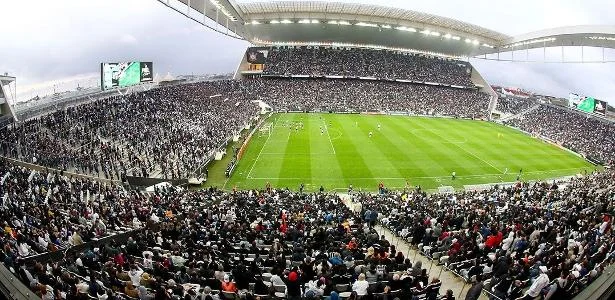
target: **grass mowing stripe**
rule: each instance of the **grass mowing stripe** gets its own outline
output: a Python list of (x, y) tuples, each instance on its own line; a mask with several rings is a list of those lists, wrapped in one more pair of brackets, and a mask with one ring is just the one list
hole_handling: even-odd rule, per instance
[(330, 129), (336, 129), (340, 131), (340, 135), (335, 141), (336, 145), (338, 145), (336, 158), (340, 167), (342, 173), (345, 179), (345, 185), (349, 184), (353, 178), (373, 178), (374, 175), (366, 163), (362, 154), (357, 149), (354, 143), (354, 141), (360, 137), (352, 134), (343, 124), (346, 123), (351, 123), (354, 127), (355, 121), (346, 116), (337, 115), (328, 117), (332, 125)]
[[(487, 153), (492, 153), (493, 145), (494, 146), (490, 139), (486, 139), (472, 138), (468, 140), (467, 137), (471, 132), (473, 136), (482, 132), (486, 132), (486, 130), (476, 130), (476, 132), (465, 130), (463, 130), (464, 134), (460, 134), (460, 127), (464, 126), (466, 120), (460, 121), (459, 127), (452, 128), (447, 124), (436, 122), (431, 122), (439, 129), (436, 133), (444, 139), (447, 140), (453, 139), (454, 140), (464, 140), (464, 143), (452, 143), (453, 145), (489, 166), (498, 172), (504, 173), (504, 170), (500, 167), (495, 165), (495, 163), (485, 159)], [(473, 123), (473, 129), (479, 129), (477, 125), (482, 125), (479, 123)], [(474, 145), (477, 145), (479, 149), (475, 149)], [(480, 155), (475, 154), (480, 152)]]
[[(500, 173), (504, 172), (489, 162), (485, 160), (479, 156), (459, 145), (461, 144), (457, 143), (448, 143), (450, 144), (457, 148), (461, 150), (478, 160), (489, 166), (495, 170)], [(432, 130), (431, 128), (423, 126), (424, 129), (428, 130), (433, 133), (437, 136), (441, 137), (444, 140), (448, 140), (439, 133)], [(419, 124), (419, 126), (422, 126), (422, 125)]]
[(335, 148), (331, 139), (331, 137), (329, 133), (329, 128), (327, 126), (326, 120), (323, 118), (322, 117), (323, 129), (326, 134), (328, 139), (331, 146), (331, 147), (333, 154), (336, 154)]
[[(384, 181), (388, 188), (403, 188), (406, 179), (429, 190), (445, 184), (460, 187), (464, 185), (515, 181), (519, 169), (523, 169), (523, 179), (528, 180), (559, 177), (594, 170), (593, 166), (574, 155), (513, 129), (481, 121), (410, 117), (324, 114), (275, 114), (270, 123), (278, 120), (270, 136), (255, 136), (236, 171), (229, 180), (227, 189), (235, 185), (241, 188), (262, 188), (267, 180), (274, 186), (296, 189), (301, 182), (306, 182), (306, 191), (317, 190), (321, 183), (329, 190), (339, 188), (345, 189), (351, 182), (356, 189), (376, 190), (378, 181)], [(304, 120), (304, 130), (290, 132), (286, 120)], [(450, 173), (454, 169), (459, 177), (454, 181), (450, 180)], [(319, 132), (324, 120), (327, 125), (327, 134)], [(502, 175), (499, 171), (509, 168), (509, 174)], [(498, 172), (476, 156), (498, 168)], [(208, 181), (207, 185), (222, 186), (212, 181)], [(379, 123), (383, 125), (381, 131), (376, 130)], [(373, 131), (374, 135), (370, 140), (368, 131)], [(249, 172), (251, 179), (245, 179)]]
[(422, 174), (426, 175), (431, 174), (436, 174), (447, 175), (449, 170), (444, 169), (437, 159), (445, 155), (438, 150), (434, 150), (440, 145), (435, 140), (416, 135), (413, 128), (411, 127), (399, 125), (405, 123), (403, 120), (398, 120), (401, 118), (408, 118), (404, 116), (405, 117), (398, 117), (390, 118), (389, 122), (387, 122), (387, 126), (390, 126), (397, 134), (395, 140), (406, 145), (404, 146), (412, 149), (416, 156), (410, 158), (413, 163), (417, 162)]
[(399, 134), (385, 125), (381, 116), (375, 116), (370, 118), (367, 118), (365, 123), (368, 123), (373, 130), (374, 135), (372, 138), (377, 149), (388, 162), (400, 175), (400, 177), (409, 177), (409, 175), (416, 175), (417, 170), (422, 173), (422, 170), (414, 165), (410, 156), (409, 157), (406, 151), (390, 140), (389, 136), (396, 136)]
[[(476, 160), (472, 156), (455, 151), (456, 147), (450, 141), (444, 140), (441, 136), (426, 128), (425, 125), (430, 126), (430, 118), (402, 118), (405, 122), (411, 125), (409, 132), (420, 140), (423, 140), (432, 146), (427, 152), (431, 155), (437, 155), (434, 160), (436, 164), (440, 165), (444, 171), (442, 175), (448, 175), (455, 171), (459, 175), (468, 175), (475, 174), (479, 172), (488, 173), (487, 170), (475, 170), (477, 165), (482, 169), (479, 164), (475, 164)], [(417, 126), (421, 128), (422, 134), (417, 134), (416, 130)]]
[[(342, 122), (342, 125), (345, 131), (348, 132), (350, 137), (354, 137), (349, 141), (354, 144), (361, 150), (359, 150), (367, 164), (368, 169), (370, 170), (374, 177), (402, 177), (395, 167), (393, 162), (389, 161), (388, 155), (393, 155), (392, 151), (382, 149), (378, 143), (381, 137), (375, 126), (371, 125), (370, 119), (375, 116), (366, 116), (362, 120), (362, 122), (358, 122), (358, 127), (351, 120), (358, 116), (346, 115), (348, 116), (339, 116), (344, 120), (348, 120), (351, 122)], [(370, 131), (372, 135), (370, 138)]]
[[(309, 115), (303, 114), (292, 114), (291, 125), (289, 132), (289, 139), (285, 149), (285, 152), (289, 154), (296, 153), (311, 153), (310, 140), (310, 132), (311, 124)], [(282, 166), (277, 176), (274, 177), (284, 178), (286, 177), (293, 178), (304, 178), (304, 180), (311, 180), (311, 155), (307, 154), (305, 155), (286, 155), (283, 157)], [(278, 182), (280, 184), (285, 187), (289, 187), (290, 183)]]
[(384, 118), (380, 117), (378, 121), (382, 124), (381, 135), (383, 144), (386, 148), (391, 149), (400, 154), (393, 163), (401, 174), (406, 178), (415, 177), (424, 177), (437, 171), (434, 167), (439, 168), (439, 166), (425, 154), (426, 145), (419, 143), (410, 143), (405, 134), (404, 128), (397, 125), (399, 121), (394, 118)]
[[(329, 186), (325, 186), (325, 182), (323, 182), (322, 178), (332, 177), (337, 179), (336, 182), (340, 182), (340, 185), (346, 185), (345, 177), (342, 171), (339, 160), (339, 155), (333, 154), (335, 147), (328, 132), (334, 127), (329, 125), (331, 122), (328, 115), (311, 115), (312, 126), (311, 135), (311, 146), (312, 152), (324, 153), (328, 151), (329, 155), (320, 155), (312, 156), (311, 165), (311, 185), (318, 188), (322, 185), (328, 190)], [(305, 187), (309, 188), (310, 187), (307, 183)]]

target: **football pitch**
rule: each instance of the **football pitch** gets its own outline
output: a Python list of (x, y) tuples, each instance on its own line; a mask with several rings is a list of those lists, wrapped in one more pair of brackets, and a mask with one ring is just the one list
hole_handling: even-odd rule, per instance
[(225, 188), (264, 188), (268, 181), (273, 187), (297, 190), (302, 183), (307, 191), (314, 191), (323, 186), (325, 190), (346, 190), (350, 184), (356, 190), (376, 191), (380, 182), (390, 189), (402, 189), (408, 186), (420, 186), (424, 189), (433, 190), (443, 186), (451, 186), (458, 190), (465, 185), (516, 181), (518, 176), (523, 180), (548, 179), (594, 171), (593, 165), (572, 153), (513, 129), (490, 122), (439, 118), (373, 115), (343, 114), (288, 113), (273, 115), (260, 126), (270, 130), (257, 130), (249, 142), (248, 147), (232, 175), (225, 184)]

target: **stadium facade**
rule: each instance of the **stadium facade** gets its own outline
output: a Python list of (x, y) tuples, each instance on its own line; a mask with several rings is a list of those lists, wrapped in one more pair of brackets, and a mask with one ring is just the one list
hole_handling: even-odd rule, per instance
[[(441, 133), (427, 125), (413, 132), (408, 141), (429, 140), (427, 152), (446, 147), (462, 152), (472, 168), (482, 164), (487, 170), (467, 177), (497, 175), (501, 183), (474, 186), (456, 195), (453, 186), (443, 186), (441, 178), (450, 176), (449, 167), (439, 167), (446, 176), (422, 177), (440, 184), (440, 195), (430, 196), (418, 187), (413, 197), (415, 216), (407, 215), (404, 196), (388, 193), (380, 181), (379, 194), (355, 197), (350, 184), (346, 206), (337, 195), (320, 192), (318, 198), (305, 195), (302, 182), (299, 194), (272, 189), (269, 180), (285, 178), (251, 176), (278, 119), (257, 137), (262, 144), (253, 163), (244, 159), (245, 180), (267, 180), (265, 192), (280, 200), (263, 205), (248, 189), (227, 193), (211, 189), (198, 192), (168, 188), (151, 193), (127, 191), (121, 184), (144, 187), (160, 182), (185, 183), (227, 147), (245, 129), (251, 130), (229, 165), (229, 176), (251, 138), (266, 120), (256, 102), (267, 100), (279, 111), (339, 112), (344, 119), (351, 113), (434, 116), (452, 119), (486, 119), (495, 108), (498, 95), (465, 58), (491, 55), (512, 50), (559, 46), (613, 47), (615, 28), (604, 26), (582, 26), (546, 30), (513, 37), (464, 22), (414, 11), (369, 5), (307, 1), (236, 3), (230, 0), (181, 0), (183, 7), (171, 5), (169, 0), (158, 1), (218, 32), (251, 42), (234, 76), (249, 79), (189, 82), (168, 82), (151, 89), (145, 86), (119, 87), (40, 101), (40, 108), (24, 109), (14, 126), (0, 127), (0, 173), (2, 204), (12, 204), (4, 225), (6, 239), (4, 266), (0, 266), (0, 292), (12, 299), (39, 299), (66, 288), (48, 276), (62, 274), (63, 283), (75, 287), (69, 293), (92, 298), (117, 293), (118, 299), (154, 298), (173, 299), (191, 292), (206, 294), (204, 286), (230, 282), (227, 276), (213, 278), (215, 261), (202, 251), (208, 248), (228, 262), (247, 261), (244, 251), (252, 261), (278, 246), (278, 237), (286, 240), (296, 232), (287, 230), (287, 218), (294, 209), (315, 223), (324, 215), (311, 215), (307, 207), (338, 211), (340, 216), (356, 213), (353, 201), (367, 209), (364, 226), (356, 223), (331, 244), (363, 252), (345, 238), (363, 226), (372, 231), (363, 245), (377, 245), (384, 259), (387, 246), (411, 243), (420, 250), (396, 248), (402, 256), (395, 272), (412, 271), (417, 283), (421, 271), (427, 272), (427, 266), (410, 269), (403, 254), (415, 261), (418, 253), (430, 260), (429, 272), (444, 276), (421, 291), (404, 287), (411, 294), (432, 297), (451, 287), (460, 299), (472, 279), (471, 270), (490, 258), (494, 270), (484, 273), (508, 272), (507, 256), (523, 262), (522, 247), (513, 252), (459, 251), (462, 237), (474, 248), (487, 247), (494, 251), (507, 242), (510, 251), (516, 230), (549, 239), (552, 247), (534, 242), (525, 248), (546, 261), (570, 248), (561, 235), (595, 236), (596, 219), (601, 219), (600, 233), (587, 250), (594, 270), (580, 268), (572, 278), (578, 299), (608, 298), (615, 284), (611, 275), (614, 264), (603, 270), (615, 255), (610, 228), (612, 207), (612, 171), (570, 178), (567, 186), (549, 188), (545, 201), (528, 198), (514, 199), (497, 185), (507, 183), (506, 189), (525, 189), (519, 176), (533, 172), (526, 169), (508, 175), (508, 165), (496, 166), (464, 148), (468, 140), (462, 133), (440, 145), (433, 142)], [(516, 97), (501, 107), (512, 115), (522, 111), (530, 117), (504, 124), (527, 132), (543, 125), (561, 137), (561, 123), (576, 124), (565, 131), (590, 128), (597, 138), (587, 134), (574, 134), (569, 145), (537, 135), (533, 143), (560, 147), (550, 156), (561, 162), (560, 150), (568, 148), (606, 162), (613, 154), (612, 124), (590, 118), (577, 112)], [(336, 148), (329, 132), (332, 121), (313, 114), (314, 140), (299, 137), (308, 121), (287, 120), (281, 141), (302, 141), (289, 156), (310, 156), (304, 151), (314, 145), (333, 153), (332, 164), (320, 163), (327, 175), (343, 177), (334, 173)], [(242, 218), (252, 221), (256, 231), (265, 230), (260, 220), (279, 215), (282, 222), (270, 224), (269, 248), (245, 244), (247, 230), (226, 231), (221, 227)], [(485, 205), (483, 227), (472, 231), (477, 209), (467, 195), (481, 195), (505, 206)], [(1, 76), (0, 103), (3, 115), (12, 116), (10, 85), (16, 78)], [(151, 281), (136, 264), (150, 258), (147, 252), (156, 257), (157, 290), (145, 288)], [(203, 281), (204, 275), (186, 278), (186, 267), (212, 268), (211, 281)], [(345, 171), (356, 175), (362, 157), (355, 150)], [(436, 243), (439, 234), (423, 240), (424, 226), (430, 226), (430, 232), (446, 233), (446, 243)], [(345, 124), (351, 138), (363, 134), (357, 120)], [(379, 144), (387, 144), (398, 154), (414, 146), (384, 140)], [(427, 159), (402, 157), (382, 160), (387, 165), (404, 159), (426, 165)], [(159, 227), (158, 222), (173, 224), (191, 234), (181, 234)], [(386, 220), (376, 232), (372, 212), (379, 211)], [(540, 185), (528, 186), (522, 196), (547, 192)], [(369, 171), (369, 184), (378, 179), (401, 179), (408, 189), (407, 177), (376, 177)], [(458, 168), (460, 162), (440, 152), (432, 158), (451, 161)], [(57, 225), (63, 234), (52, 241), (49, 236), (55, 229), (45, 224)], [(460, 182), (463, 166), (445, 180)], [(225, 221), (203, 225), (212, 213)], [(409, 300), (409, 295), (400, 289), (390, 295)], [(237, 292), (221, 291), (227, 299), (239, 299)], [(479, 293), (495, 297), (496, 289), (478, 289)], [(457, 230), (444, 232), (441, 223), (457, 225)], [(480, 138), (499, 142), (502, 132)], [(303, 218), (291, 217), (290, 224), (304, 226)], [(582, 202), (568, 194), (592, 194)], [(504, 182), (501, 177), (517, 175), (516, 182)], [(293, 177), (295, 164), (278, 167), (290, 171)], [(245, 274), (240, 263), (232, 275)], [(268, 156), (286, 155), (277, 148)], [(551, 260), (550, 267), (554, 273), (560, 266)], [(574, 222), (584, 225), (570, 234)], [(536, 263), (533, 272), (547, 273)], [(374, 156), (386, 156), (374, 146)], [(111, 274), (128, 280), (108, 280)], [(483, 244), (476, 236), (477, 231), (486, 238)], [(337, 67), (326, 64), (332, 55)], [(298, 245), (287, 244), (293, 255)], [(457, 129), (480, 133), (488, 130)], [(196, 236), (205, 229), (213, 234)], [(33, 202), (24, 196), (31, 190)], [(302, 166), (311, 172), (311, 162)], [(300, 240), (301, 248), (311, 240)], [(513, 155), (503, 155), (507, 163)], [(183, 288), (172, 279), (182, 280)]]
[[(469, 23), (453, 19), (410, 10), (374, 5), (316, 1), (236, 2), (232, 0), (174, 0), (184, 5), (172, 6), (168, 0), (157, 0), (194, 20), (222, 33), (259, 45), (294, 44), (347, 45), (382, 48), (402, 49), (456, 57), (475, 57), (495, 55), (494, 59), (505, 60), (497, 54), (514, 51), (553, 47), (584, 47), (615, 48), (615, 25), (587, 25), (552, 28), (512, 36)], [(508, 60), (523, 60), (525, 56), (518, 56)], [(212, 21), (214, 25), (207, 25), (208, 21)], [(607, 61), (604, 55), (601, 61)]]

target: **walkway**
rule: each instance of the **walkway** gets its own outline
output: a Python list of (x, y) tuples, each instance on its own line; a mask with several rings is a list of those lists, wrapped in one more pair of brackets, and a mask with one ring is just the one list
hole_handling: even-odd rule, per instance
[[(436, 276), (441, 280), (442, 284), (440, 291), (440, 295), (444, 295), (448, 289), (452, 289), (454, 297), (461, 300), (465, 299), (467, 291), (472, 285), (467, 283), (459, 277), (455, 275), (450, 271), (445, 270), (443, 265), (441, 266), (437, 265), (437, 261), (432, 261), (422, 255), (407, 242), (404, 240), (399, 238), (389, 229), (380, 225), (376, 225), (375, 228), (381, 237), (383, 234), (385, 237), (391, 244), (396, 246), (397, 251), (400, 251), (414, 263), (421, 260), (423, 268), (427, 269), (430, 279)], [(351, 206), (351, 202), (349, 194), (338, 194), (344, 203), (355, 212), (360, 212), (361, 209), (360, 205)], [(488, 296), (483, 292), (479, 298), (479, 300), (488, 300)]]

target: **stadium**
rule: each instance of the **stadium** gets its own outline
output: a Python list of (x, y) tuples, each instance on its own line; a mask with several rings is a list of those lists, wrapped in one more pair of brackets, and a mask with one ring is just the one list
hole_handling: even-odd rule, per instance
[(0, 219), (4, 226), (0, 291), (6, 299), (359, 299), (363, 300), (426, 299), (610, 299), (615, 289), (615, 236), (611, 227), (615, 206), (615, 174), (612, 169), (615, 150), (615, 118), (607, 101), (571, 92), (567, 100), (490, 84), (469, 59), (529, 62), (529, 50), (543, 51), (543, 62), (547, 61), (547, 49), (561, 49), (561, 63), (587, 63), (591, 60), (565, 61), (564, 47), (601, 49), (603, 63), (610, 63), (604, 49), (615, 49), (615, 26), (588, 25), (553, 28), (512, 36), (455, 19), (394, 7), (342, 2), (300, 1), (158, 0), (169, 14), (180, 14), (221, 36), (248, 42), (231, 77), (156, 76), (156, 61), (104, 62), (92, 67), (100, 74), (99, 86), (17, 102), (16, 77), (0, 75)]

